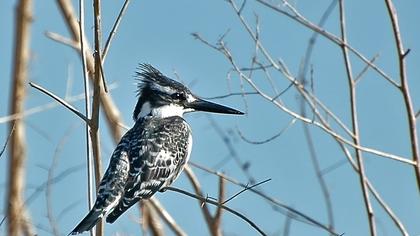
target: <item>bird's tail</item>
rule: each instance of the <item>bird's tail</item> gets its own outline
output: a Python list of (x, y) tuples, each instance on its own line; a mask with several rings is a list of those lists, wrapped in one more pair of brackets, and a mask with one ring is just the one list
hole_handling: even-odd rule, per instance
[(74, 235), (79, 234), (92, 229), (98, 222), (103, 216), (103, 214), (102, 210), (95, 210), (95, 208), (93, 208), (86, 216), (75, 228), (69, 235)]

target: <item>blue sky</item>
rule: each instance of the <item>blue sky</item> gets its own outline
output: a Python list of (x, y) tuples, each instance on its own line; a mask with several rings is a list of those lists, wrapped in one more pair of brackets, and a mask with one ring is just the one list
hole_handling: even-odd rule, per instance
[[(138, 63), (150, 63), (170, 77), (176, 78), (175, 74), (199, 96), (210, 97), (240, 91), (240, 80), (234, 73), (229, 83), (226, 76), (232, 67), (223, 55), (195, 40), (190, 34), (196, 32), (213, 43), (229, 29), (225, 40), (235, 59), (243, 67), (250, 66), (255, 46), (226, 1), (132, 1), (113, 42), (104, 66), (107, 82), (117, 86), (110, 92), (127, 126), (134, 124), (131, 118), (136, 99), (134, 74)], [(261, 187), (268, 194), (323, 223), (327, 223), (325, 204), (310, 159), (301, 122), (297, 122), (274, 141), (261, 145), (252, 145), (243, 141), (238, 134), (237, 129), (252, 140), (264, 140), (286, 127), (292, 117), (257, 95), (251, 95), (246, 98), (248, 108), (247, 115), (242, 117), (217, 115), (210, 115), (229, 136), (240, 159), (250, 164), (250, 172), (259, 181), (273, 179)], [(26, 195), (30, 196), (35, 187), (46, 181), (56, 148), (67, 133), (65, 144), (59, 152), (55, 175), (71, 167), (85, 163), (84, 125), (80, 120), (63, 107), (56, 107), (24, 118), (27, 129), (27, 162)], [(357, 98), (362, 145), (410, 158), (406, 117), (402, 95), (374, 71), (368, 70), (358, 85)], [(70, 48), (50, 40), (43, 34), (48, 31), (70, 36), (54, 1), (35, 1), (31, 34), (31, 55), (29, 79), (64, 97), (69, 73), (73, 83), (71, 95), (83, 93), (81, 64), (78, 55)], [(379, 54), (376, 64), (397, 81), (398, 71), (394, 41), (384, 1), (346, 1), (347, 30), (349, 43), (368, 58)], [(420, 203), (413, 170), (410, 166), (370, 154), (364, 154), (368, 177), (412, 235), (420, 235), (420, 227), (417, 220), (420, 216)], [(296, 75), (312, 32), (293, 21), (272, 11), (253, 1), (248, 1), (243, 13), (250, 25), (255, 29), (255, 13), (259, 16), (261, 41), (274, 58), (284, 60), (292, 74)], [(324, 38), (319, 36), (311, 59), (315, 93), (347, 126), (351, 126), (346, 76), (340, 48)], [(324, 176), (331, 195), (337, 232), (347, 235), (368, 235), (368, 225), (357, 174), (351, 168), (349, 164), (345, 164)], [(208, 116), (199, 113), (185, 115), (194, 132), (194, 145), (191, 161), (222, 171), (244, 183), (248, 180), (229, 155), (228, 149), (210, 123)], [(84, 167), (53, 186), (51, 201), (55, 218), (70, 205), (74, 204), (57, 222), (62, 235), (68, 233), (88, 211), (86, 199), (86, 171)], [(420, 90), (419, 51), (420, 29), (415, 25), (419, 20), (419, 1), (396, 2), (405, 47), (412, 49), (407, 58), (407, 72), (415, 109), (419, 109)], [(0, 84), (3, 97), (0, 101), (0, 117), (7, 116), (12, 68), (14, 13), (16, 1), (1, 1), (0, 6), (1, 43)], [(270, 235), (281, 235), (286, 217), (274, 210), (263, 200), (248, 191), (228, 203), (231, 207), (246, 215)], [(208, 233), (197, 202), (187, 197), (169, 191), (155, 195), (189, 235), (204, 235)], [(344, 159), (343, 153), (332, 138), (319, 129), (310, 126), (321, 168), (325, 169)], [(49, 229), (45, 194), (41, 193), (28, 207), (40, 235), (50, 235), (44, 228)], [(309, 20), (317, 22), (331, 1), (296, 0), (291, 3)], [(113, 225), (106, 225), (107, 235), (118, 232), (138, 236), (139, 226), (132, 221), (139, 215), (137, 209), (132, 209)], [(223, 229), (226, 235), (256, 235), (255, 231), (237, 217), (224, 213), (223, 218)], [(103, 19), (104, 41), (122, 4), (118, 1), (103, 1)], [(378, 226), (378, 235), (398, 235), (397, 230), (377, 202), (373, 200)], [(207, 195), (217, 197), (217, 177), (194, 169)], [(105, 166), (114, 147), (103, 117), (101, 117), (102, 156)], [(325, 231), (304, 223), (293, 221), (289, 235), (326, 235)], [(52, 102), (50, 98), (28, 87), (26, 109)], [(300, 105), (296, 90), (290, 89), (280, 98), (289, 108), (298, 111)], [(338, 5), (324, 26), (331, 33), (339, 36)], [(242, 110), (246, 108), (244, 100), (237, 96), (215, 101)], [(0, 184), (6, 193), (7, 151), (0, 160)], [(91, 43), (93, 23), (91, 4), (86, 3), (86, 30)], [(274, 95), (262, 72), (258, 72), (253, 77), (254, 81), (269, 94)], [(280, 91), (288, 86), (287, 79), (271, 70), (275, 85)], [(357, 74), (366, 66), (352, 54), (353, 74)], [(173, 184), (182, 189), (193, 190), (184, 175)], [(0, 123), (0, 141), (7, 138), (7, 124)], [(228, 183), (227, 194), (232, 195), (242, 189)], [(0, 198), (2, 215), (5, 210), (5, 193)], [(83, 110), (83, 101), (73, 103), (78, 109)], [(245, 91), (252, 91), (251, 87), (245, 83)], [(0, 235), (5, 234), (5, 226), (1, 226)]]

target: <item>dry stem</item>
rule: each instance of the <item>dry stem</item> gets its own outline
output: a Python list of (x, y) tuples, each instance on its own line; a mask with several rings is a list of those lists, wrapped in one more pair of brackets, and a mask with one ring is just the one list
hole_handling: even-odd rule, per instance
[[(344, 59), (345, 67), (347, 75), (349, 91), (351, 111), (350, 111), (352, 123), (353, 141), (355, 145), (360, 145), (360, 140), (358, 124), (358, 120), (356, 98), (356, 83), (353, 78), (351, 65), (348, 52), (348, 48), (344, 46), (341, 46)], [(364, 163), (362, 153), (360, 149), (355, 149), (355, 153), (357, 162), (358, 172), (364, 201), (366, 210), (368, 216), (368, 220), (370, 229), (370, 235), (375, 236), (376, 234), (376, 226), (373, 209), (370, 199), (367, 184), (365, 180), (366, 178)], [(339, 0), (340, 19), (341, 39), (343, 41), (343, 45), (347, 45), (346, 28), (345, 17), (345, 13), (343, 0)]]
[[(9, 128), (9, 133), (11, 133), (9, 152), (10, 153), (9, 168), (7, 202), (7, 209), (8, 225), (7, 234), (11, 236), (16, 236), (20, 235), (25, 227), (25, 218), (21, 212), (26, 212), (23, 203), (24, 190), (25, 168), (24, 166), (26, 157), (25, 130), (23, 119), (17, 119), (14, 123), (10, 123)], [(27, 71), (29, 58), (30, 27), (32, 19), (32, 0), (22, 0), (18, 2), (15, 14), (16, 19), (15, 46), (12, 92), (10, 100), (10, 114), (20, 113), (24, 111), (24, 104), (26, 93), (25, 89), (27, 78)]]
[(416, 163), (414, 167), (416, 177), (417, 181), (418, 190), (420, 191), (420, 156), (418, 143), (418, 139), (416, 119), (416, 115), (413, 107), (413, 103), (411, 98), (410, 93), (408, 82), (406, 74), (406, 67), (405, 60), (407, 53), (404, 49), (400, 31), (399, 26), (397, 12), (393, 4), (392, 0), (385, 0), (391, 22), (395, 40), (395, 43), (398, 55), (399, 70), (400, 76), (401, 85), (399, 88), (403, 96), (407, 114), (407, 119), (409, 130), (409, 134), (411, 147), (412, 157), (413, 161)]

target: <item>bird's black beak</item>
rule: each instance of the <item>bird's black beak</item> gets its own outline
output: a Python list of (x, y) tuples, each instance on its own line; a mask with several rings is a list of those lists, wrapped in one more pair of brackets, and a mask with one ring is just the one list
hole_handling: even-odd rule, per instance
[(243, 115), (244, 113), (235, 109), (224, 106), (197, 98), (196, 100), (187, 104), (186, 103), (186, 107), (191, 108), (197, 111), (201, 111), (217, 113), (228, 114), (232, 114)]

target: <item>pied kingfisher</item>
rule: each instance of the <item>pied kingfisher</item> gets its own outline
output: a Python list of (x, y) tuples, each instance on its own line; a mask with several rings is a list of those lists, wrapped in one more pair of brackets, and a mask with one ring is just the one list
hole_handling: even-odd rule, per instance
[(113, 153), (108, 167), (103, 177), (99, 187), (95, 204), (87, 215), (70, 234), (78, 234), (93, 228), (100, 219), (106, 217), (107, 223), (112, 223), (130, 207), (141, 199), (149, 199), (156, 191), (162, 191), (178, 177), (189, 159), (192, 145), (191, 129), (182, 116), (185, 112), (201, 111), (230, 114), (244, 114), (240, 111), (203, 100), (194, 95), (187, 87), (167, 77), (149, 64), (140, 64), (137, 74), (140, 81), (138, 85), (138, 100), (133, 113), (134, 125), (122, 138)]

